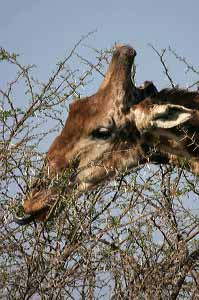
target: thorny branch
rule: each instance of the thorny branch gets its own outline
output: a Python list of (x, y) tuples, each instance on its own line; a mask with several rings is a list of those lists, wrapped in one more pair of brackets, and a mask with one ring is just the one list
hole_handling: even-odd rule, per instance
[(164, 57), (166, 53), (166, 49), (163, 49), (160, 53), (153, 45), (149, 44), (149, 45), (155, 52), (159, 57), (160, 59), (160, 61), (164, 69), (164, 72), (170, 83), (172, 88), (175, 88), (175, 85), (171, 76), (169, 72), (169, 70), (166, 64)]
[[(0, 49), (0, 60), (10, 64), (17, 70), (15, 78), (8, 84), (6, 89), (0, 88), (0, 132), (1, 136), (0, 147), (0, 191), (1, 201), (0, 216), (1, 220), (0, 224), (0, 299), (31, 299), (135, 299), (197, 299), (199, 295), (198, 280), (199, 276), (198, 251), (198, 211), (192, 204), (198, 203), (198, 178), (181, 168), (177, 170), (170, 166), (140, 166), (130, 174), (121, 174), (113, 181), (80, 198), (76, 197), (75, 190), (68, 198), (60, 191), (59, 199), (50, 212), (55, 214), (54, 220), (41, 224), (19, 227), (11, 223), (11, 215), (18, 210), (23, 195), (38, 176), (46, 151), (43, 146), (48, 138), (64, 124), (67, 102), (74, 96), (80, 97), (82, 88), (88, 85), (88, 80), (98, 73), (103, 77), (103, 69), (109, 60), (109, 51), (90, 48), (94, 56), (93, 61), (76, 54), (85, 37), (83, 37), (73, 48), (67, 57), (61, 61), (46, 83), (40, 82), (31, 75), (33, 65), (23, 67), (18, 56), (10, 53), (4, 49)], [(151, 46), (158, 56), (171, 85), (175, 87), (164, 58), (166, 49), (160, 52)], [(17, 83), (24, 84), (24, 105), (20, 106), (15, 91)], [(61, 176), (54, 182), (58, 190), (62, 191), (68, 180)], [(78, 60), (78, 71), (69, 67), (70, 60), (74, 55)], [(191, 73), (196, 69), (189, 66), (186, 59), (181, 59)], [(196, 144), (193, 135), (189, 142)], [(184, 130), (183, 135), (187, 138)]]

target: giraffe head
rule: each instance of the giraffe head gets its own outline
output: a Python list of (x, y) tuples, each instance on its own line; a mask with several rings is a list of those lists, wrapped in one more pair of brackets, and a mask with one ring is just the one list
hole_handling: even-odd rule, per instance
[[(147, 153), (147, 149), (155, 144), (159, 151), (155, 155), (150, 156), (151, 161), (158, 162), (164, 160), (168, 162), (169, 155), (176, 155), (180, 150), (181, 144), (174, 145), (179, 135), (172, 131), (177, 126), (190, 121), (194, 115), (194, 110), (188, 107), (188, 105), (183, 106), (174, 101), (170, 101), (169, 92), (165, 92), (165, 96), (169, 96), (166, 100), (154, 89), (151, 97), (147, 97), (143, 90), (135, 87), (131, 79), (131, 69), (136, 53), (134, 49), (129, 46), (123, 45), (117, 45), (104, 80), (99, 89), (94, 95), (75, 101), (70, 105), (69, 114), (64, 127), (62, 131), (52, 144), (48, 152), (46, 160), (46, 165), (42, 172), (42, 177), (49, 177), (49, 182), (55, 177), (71, 167), (73, 164), (73, 171), (71, 176), (66, 183), (66, 192), (70, 192), (71, 186), (75, 185), (79, 193), (85, 192), (91, 190), (101, 183), (112, 178), (118, 173), (127, 171), (135, 167), (148, 161)], [(41, 211), (47, 211), (49, 206), (56, 201), (58, 193), (56, 189), (50, 185), (42, 184), (42, 178), (35, 185), (32, 190), (24, 199), (24, 211), (32, 216), (24, 220), (17, 220), (21, 224), (28, 223), (34, 216), (39, 215)], [(147, 98), (144, 100), (142, 95)], [(160, 140), (157, 144), (157, 138)]]

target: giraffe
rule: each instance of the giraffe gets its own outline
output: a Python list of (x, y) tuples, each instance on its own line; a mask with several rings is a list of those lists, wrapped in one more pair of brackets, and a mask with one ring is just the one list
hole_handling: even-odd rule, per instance
[[(139, 165), (149, 162), (154, 163), (172, 163), (179, 165), (180, 159), (185, 159), (187, 167), (195, 173), (198, 173), (199, 167), (198, 161), (199, 155), (197, 129), (199, 125), (199, 94), (195, 92), (189, 92), (185, 90), (173, 89), (165, 89), (159, 92), (151, 82), (145, 82), (144, 87), (138, 88), (133, 84), (131, 76), (131, 69), (137, 52), (129, 45), (117, 45), (103, 82), (95, 94), (75, 101), (69, 106), (69, 114), (63, 129), (53, 142), (47, 154), (45, 166), (42, 171), (42, 176), (53, 178), (65, 170), (69, 169), (72, 163), (74, 171), (66, 188), (66, 193), (70, 192), (71, 187), (75, 185), (79, 194), (92, 190), (100, 184), (115, 177), (119, 173), (132, 170)], [(15, 221), (19, 224), (27, 224), (34, 219), (39, 219), (41, 214), (44, 218), (49, 209), (56, 200), (56, 192), (53, 187), (42, 185), (42, 179), (34, 183), (31, 192), (24, 199), (24, 211), (28, 215), (21, 219), (16, 217)]]

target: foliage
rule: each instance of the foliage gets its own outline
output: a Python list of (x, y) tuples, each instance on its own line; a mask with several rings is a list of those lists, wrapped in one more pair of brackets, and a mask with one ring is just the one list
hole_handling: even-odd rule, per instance
[[(0, 49), (0, 61), (11, 65), (17, 75), (4, 89), (0, 89), (0, 132), (1, 136), (0, 147), (0, 195), (1, 199), (0, 224), (1, 253), (0, 264), (0, 299), (50, 299), (54, 300), (63, 299), (192, 299), (199, 297), (199, 258), (198, 229), (199, 220), (197, 203), (199, 192), (198, 179), (183, 169), (175, 169), (171, 166), (140, 166), (130, 174), (121, 174), (113, 181), (88, 194), (78, 197), (75, 190), (70, 196), (65, 196), (63, 192), (68, 180), (68, 174), (64, 173), (52, 183), (61, 191), (54, 212), (55, 218), (47, 222), (20, 227), (12, 222), (12, 215), (16, 213), (23, 197), (37, 178), (45, 157), (45, 146), (63, 125), (68, 104), (72, 98), (81, 96), (81, 88), (87, 85), (89, 80), (99, 73), (103, 76), (103, 68), (109, 60), (110, 50), (101, 51), (94, 49), (96, 57), (94, 64), (77, 54), (78, 48), (84, 38), (82, 38), (71, 51), (68, 56), (59, 63), (46, 84), (33, 77), (34, 65), (22, 66), (19, 55)], [(69, 68), (70, 60), (74, 57), (88, 68), (80, 73)], [(170, 83), (175, 85), (164, 60), (165, 50), (160, 54), (156, 49)], [(24, 90), (23, 105), (17, 100), (16, 90), (18, 83)], [(179, 60), (188, 67), (187, 60)]]

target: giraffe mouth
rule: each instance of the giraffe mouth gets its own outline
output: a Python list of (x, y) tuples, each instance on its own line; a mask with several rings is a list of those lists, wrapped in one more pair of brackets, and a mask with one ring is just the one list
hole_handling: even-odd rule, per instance
[(56, 206), (61, 199), (62, 198), (67, 195), (68, 192), (72, 190), (76, 183), (76, 177), (74, 174), (67, 183), (63, 181), (62, 186), (60, 186), (59, 180), (55, 181), (55, 182), (45, 186), (45, 187), (40, 186), (35, 188), (23, 201), (24, 217), (13, 216), (13, 221), (19, 225), (26, 225), (34, 221), (44, 221), (49, 218), (49, 217)]
[(44, 221), (47, 214), (48, 214), (50, 205), (53, 201), (53, 199), (55, 195), (54, 191), (50, 188), (48, 189), (44, 189), (40, 191), (34, 191), (31, 193), (29, 195), (23, 202), (24, 216), (22, 217), (15, 216), (13, 217), (13, 221), (19, 225), (26, 225), (34, 221)]

